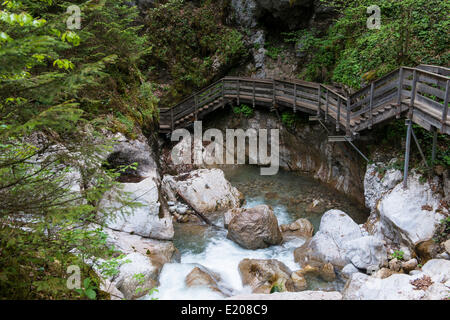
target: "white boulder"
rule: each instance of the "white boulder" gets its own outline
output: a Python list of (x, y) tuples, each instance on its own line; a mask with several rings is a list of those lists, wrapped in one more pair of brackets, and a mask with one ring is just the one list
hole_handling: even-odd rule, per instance
[(382, 279), (382, 278), (373, 277), (360, 273), (353, 273), (346, 285), (343, 292), (343, 298), (350, 300), (440, 300), (448, 297), (450, 289), (450, 260), (435, 259), (427, 262), (423, 267), (421, 272), (415, 272), (411, 275), (401, 274), (394, 274)]
[(120, 212), (114, 216), (107, 216), (105, 220), (106, 226), (112, 229), (136, 234), (145, 237), (164, 240), (169, 240), (173, 238), (174, 232), (171, 216), (167, 213), (162, 217), (159, 216), (160, 212), (160, 207), (157, 184), (153, 178), (147, 178), (138, 183), (123, 183), (123, 188), (120, 192), (128, 193), (130, 200), (139, 203), (138, 207), (131, 208), (115, 200), (119, 190), (109, 191), (101, 201), (101, 208), (105, 210), (117, 209)]
[(330, 263), (335, 267), (342, 268), (352, 262), (356, 268), (366, 269), (373, 266), (380, 266), (386, 259), (387, 254), (383, 242), (376, 238), (371, 236), (365, 236), (362, 232), (360, 227), (345, 213), (339, 210), (328, 210), (322, 217), (318, 232), (301, 247), (294, 250), (294, 257), (296, 262), (303, 266), (314, 263)]
[[(402, 174), (400, 170), (391, 168), (392, 169), (385, 169), (385, 164), (381, 163), (374, 164), (368, 164), (364, 179), (364, 192), (366, 205), (371, 211), (375, 210), (378, 200), (387, 192), (396, 186), (402, 179)], [(377, 169), (382, 168), (386, 170), (384, 174), (380, 174)]]
[(348, 241), (345, 245), (346, 257), (350, 260), (352, 264), (358, 268), (363, 269), (367, 269), (370, 267), (378, 267), (384, 264), (385, 261), (387, 261), (387, 252), (383, 242), (377, 238), (372, 236), (366, 236)]
[(437, 226), (444, 217), (444, 216), (436, 210), (440, 207), (441, 196), (434, 193), (431, 185), (427, 182), (421, 183), (417, 174), (412, 174), (408, 179), (408, 189), (403, 189), (403, 184), (398, 184), (395, 188), (383, 197), (378, 204), (378, 210), (380, 218), (381, 230), (384, 236), (397, 243), (406, 242), (409, 246), (414, 248), (418, 243), (432, 239)]
[(123, 260), (128, 262), (122, 264), (119, 269), (119, 274), (115, 282), (116, 287), (121, 291), (126, 299), (135, 299), (145, 295), (148, 291), (158, 285), (158, 278), (160, 269), (159, 266), (152, 264), (151, 260), (146, 256), (136, 252), (127, 255)]
[(162, 183), (164, 192), (169, 200), (174, 201), (178, 195), (194, 209), (201, 213), (209, 213), (239, 207), (243, 198), (242, 194), (226, 180), (223, 171), (219, 169), (200, 169), (176, 176), (164, 176)]

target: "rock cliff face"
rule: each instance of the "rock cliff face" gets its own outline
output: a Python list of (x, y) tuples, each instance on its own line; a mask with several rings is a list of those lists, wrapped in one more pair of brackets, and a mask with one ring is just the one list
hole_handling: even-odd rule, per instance
[(244, 27), (253, 28), (259, 25), (276, 24), (280, 27), (288, 29), (293, 29), (306, 26), (316, 21), (320, 15), (321, 20), (331, 13), (332, 9), (325, 6), (316, 0), (232, 0), (231, 5), (233, 13), (233, 17), (236, 23)]
[(355, 199), (360, 203), (364, 203), (364, 193), (363, 182), (365, 170), (364, 161), (347, 143), (328, 143), (327, 134), (319, 124), (311, 122), (302, 122), (293, 130), (288, 130), (277, 117), (275, 113), (271, 113), (260, 109), (255, 110), (254, 114), (251, 118), (236, 117), (229, 109), (225, 109), (222, 114), (210, 115), (204, 122), (204, 131), (208, 128), (216, 128), (225, 132), (226, 128), (257, 129), (280, 129), (280, 167), (289, 171), (298, 171), (308, 173), (321, 181), (326, 183)]

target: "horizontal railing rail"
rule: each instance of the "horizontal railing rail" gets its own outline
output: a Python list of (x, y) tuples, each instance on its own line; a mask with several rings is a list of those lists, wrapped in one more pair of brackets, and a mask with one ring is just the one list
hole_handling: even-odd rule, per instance
[(183, 127), (196, 120), (199, 114), (205, 114), (213, 111), (231, 100), (241, 103), (266, 104), (273, 108), (279, 105), (292, 108), (294, 112), (299, 111), (308, 112), (328, 122), (333, 121), (336, 127), (336, 131), (343, 129), (348, 137), (389, 118), (396, 117), (402, 112), (407, 111), (412, 120), (428, 130), (432, 127), (438, 128), (441, 132), (450, 134), (450, 122), (448, 109), (450, 69), (442, 67), (425, 65), (420, 65), (416, 68), (402, 67), (393, 71), (384, 76), (373, 81), (363, 88), (348, 96), (344, 96), (334, 89), (326, 85), (299, 80), (273, 79), (259, 79), (227, 76), (213, 83), (184, 99), (173, 107), (160, 110), (160, 127), (164, 130), (169, 131), (179, 127)]

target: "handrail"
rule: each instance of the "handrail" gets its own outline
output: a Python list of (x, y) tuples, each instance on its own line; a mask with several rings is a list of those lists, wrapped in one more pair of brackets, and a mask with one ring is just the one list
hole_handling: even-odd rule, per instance
[[(404, 111), (406, 106), (410, 111), (417, 110), (415, 117), (423, 117), (414, 121), (428, 129), (432, 126), (439, 127), (441, 131), (450, 134), (450, 121), (448, 113), (449, 77), (419, 68), (401, 67), (373, 81), (363, 88), (348, 96), (342, 95), (328, 85), (305, 81), (297, 79), (258, 79), (245, 77), (227, 76), (220, 79), (187, 97), (171, 108), (160, 109), (160, 119), (167, 123), (161, 123), (167, 127), (169, 119), (173, 130), (174, 123), (183, 123), (190, 119), (196, 119), (198, 113), (203, 111), (220, 100), (223, 104), (230, 99), (236, 99), (240, 101), (250, 101), (254, 106), (256, 102), (269, 104), (272, 108), (277, 104), (282, 104), (293, 108), (294, 112), (299, 108), (315, 114), (319, 117), (324, 114), (325, 120), (332, 118), (336, 121), (336, 129), (344, 128), (348, 135), (364, 129), (393, 116), (391, 112), (379, 117), (385, 110), (384, 106), (396, 106), (396, 115)], [(450, 68), (422, 65), (430, 69), (434, 68), (450, 72)], [(419, 76), (426, 76), (422, 80)]]

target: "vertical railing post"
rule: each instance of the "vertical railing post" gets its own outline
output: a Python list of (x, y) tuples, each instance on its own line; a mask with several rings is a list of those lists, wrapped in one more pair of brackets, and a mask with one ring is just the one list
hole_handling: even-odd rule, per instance
[(174, 123), (173, 112), (173, 108), (172, 106), (170, 110), (171, 118), (171, 131), (174, 131)]
[(346, 113), (347, 111), (346, 118), (346, 134), (349, 138), (351, 136), (350, 123), (350, 111), (351, 101), (349, 96), (347, 96), (347, 104)]
[(298, 84), (294, 83), (294, 97), (293, 101), (294, 101), (293, 106), (293, 110), (294, 114), (296, 112), (297, 100), (297, 85)]
[(372, 128), (373, 120), (372, 107), (373, 109), (373, 101), (374, 87), (375, 85), (373, 81), (371, 84), (370, 92), (369, 103), (369, 123), (368, 128), (370, 129)]
[(222, 94), (221, 92), (223, 101), (224, 103), (225, 97), (225, 81), (222, 77)]
[(417, 78), (417, 70), (414, 69), (413, 74), (413, 79), (411, 91), (411, 97), (409, 105), (410, 108), (413, 108), (416, 94)]
[(330, 91), (326, 90), (326, 105), (325, 118), (325, 122), (329, 121), (328, 120), (328, 116), (329, 102), (329, 92)]
[(194, 120), (197, 121), (197, 117), (198, 101), (198, 97), (196, 93), (194, 96)]
[(401, 110), (402, 97), (403, 83), (404, 70), (403, 67), (400, 67), (399, 74), (398, 88), (397, 101), (397, 108), (396, 117), (398, 118), (400, 116)]
[(336, 131), (339, 132), (340, 126), (340, 119), (341, 99), (338, 95), (338, 107), (336, 121)]
[(237, 83), (237, 104), (239, 107), (240, 103), (240, 82), (238, 78)]
[(406, 121), (407, 127), (407, 131), (405, 153), (404, 171), (403, 182), (403, 188), (406, 189), (407, 187), (407, 181), (409, 165), (410, 152), (411, 134), (412, 127), (412, 123), (411, 119), (407, 119)]
[(434, 166), (436, 157), (436, 153), (437, 139), (437, 128), (433, 126), (432, 125), (431, 129), (433, 133), (432, 151), (432, 156), (431, 165)]
[(320, 114), (321, 100), (321, 87), (319, 83), (318, 92), (318, 104), (317, 117), (320, 118)]
[(275, 79), (272, 79), (272, 105), (274, 109), (275, 107), (275, 98), (276, 88)]
[(253, 86), (253, 108), (255, 108), (255, 82), (254, 79), (252, 84)]
[(442, 125), (441, 130), (442, 133), (445, 133), (445, 129), (448, 112), (449, 93), (449, 84), (450, 80), (447, 80), (446, 85), (446, 87), (444, 99), (443, 110), (441, 122)]

